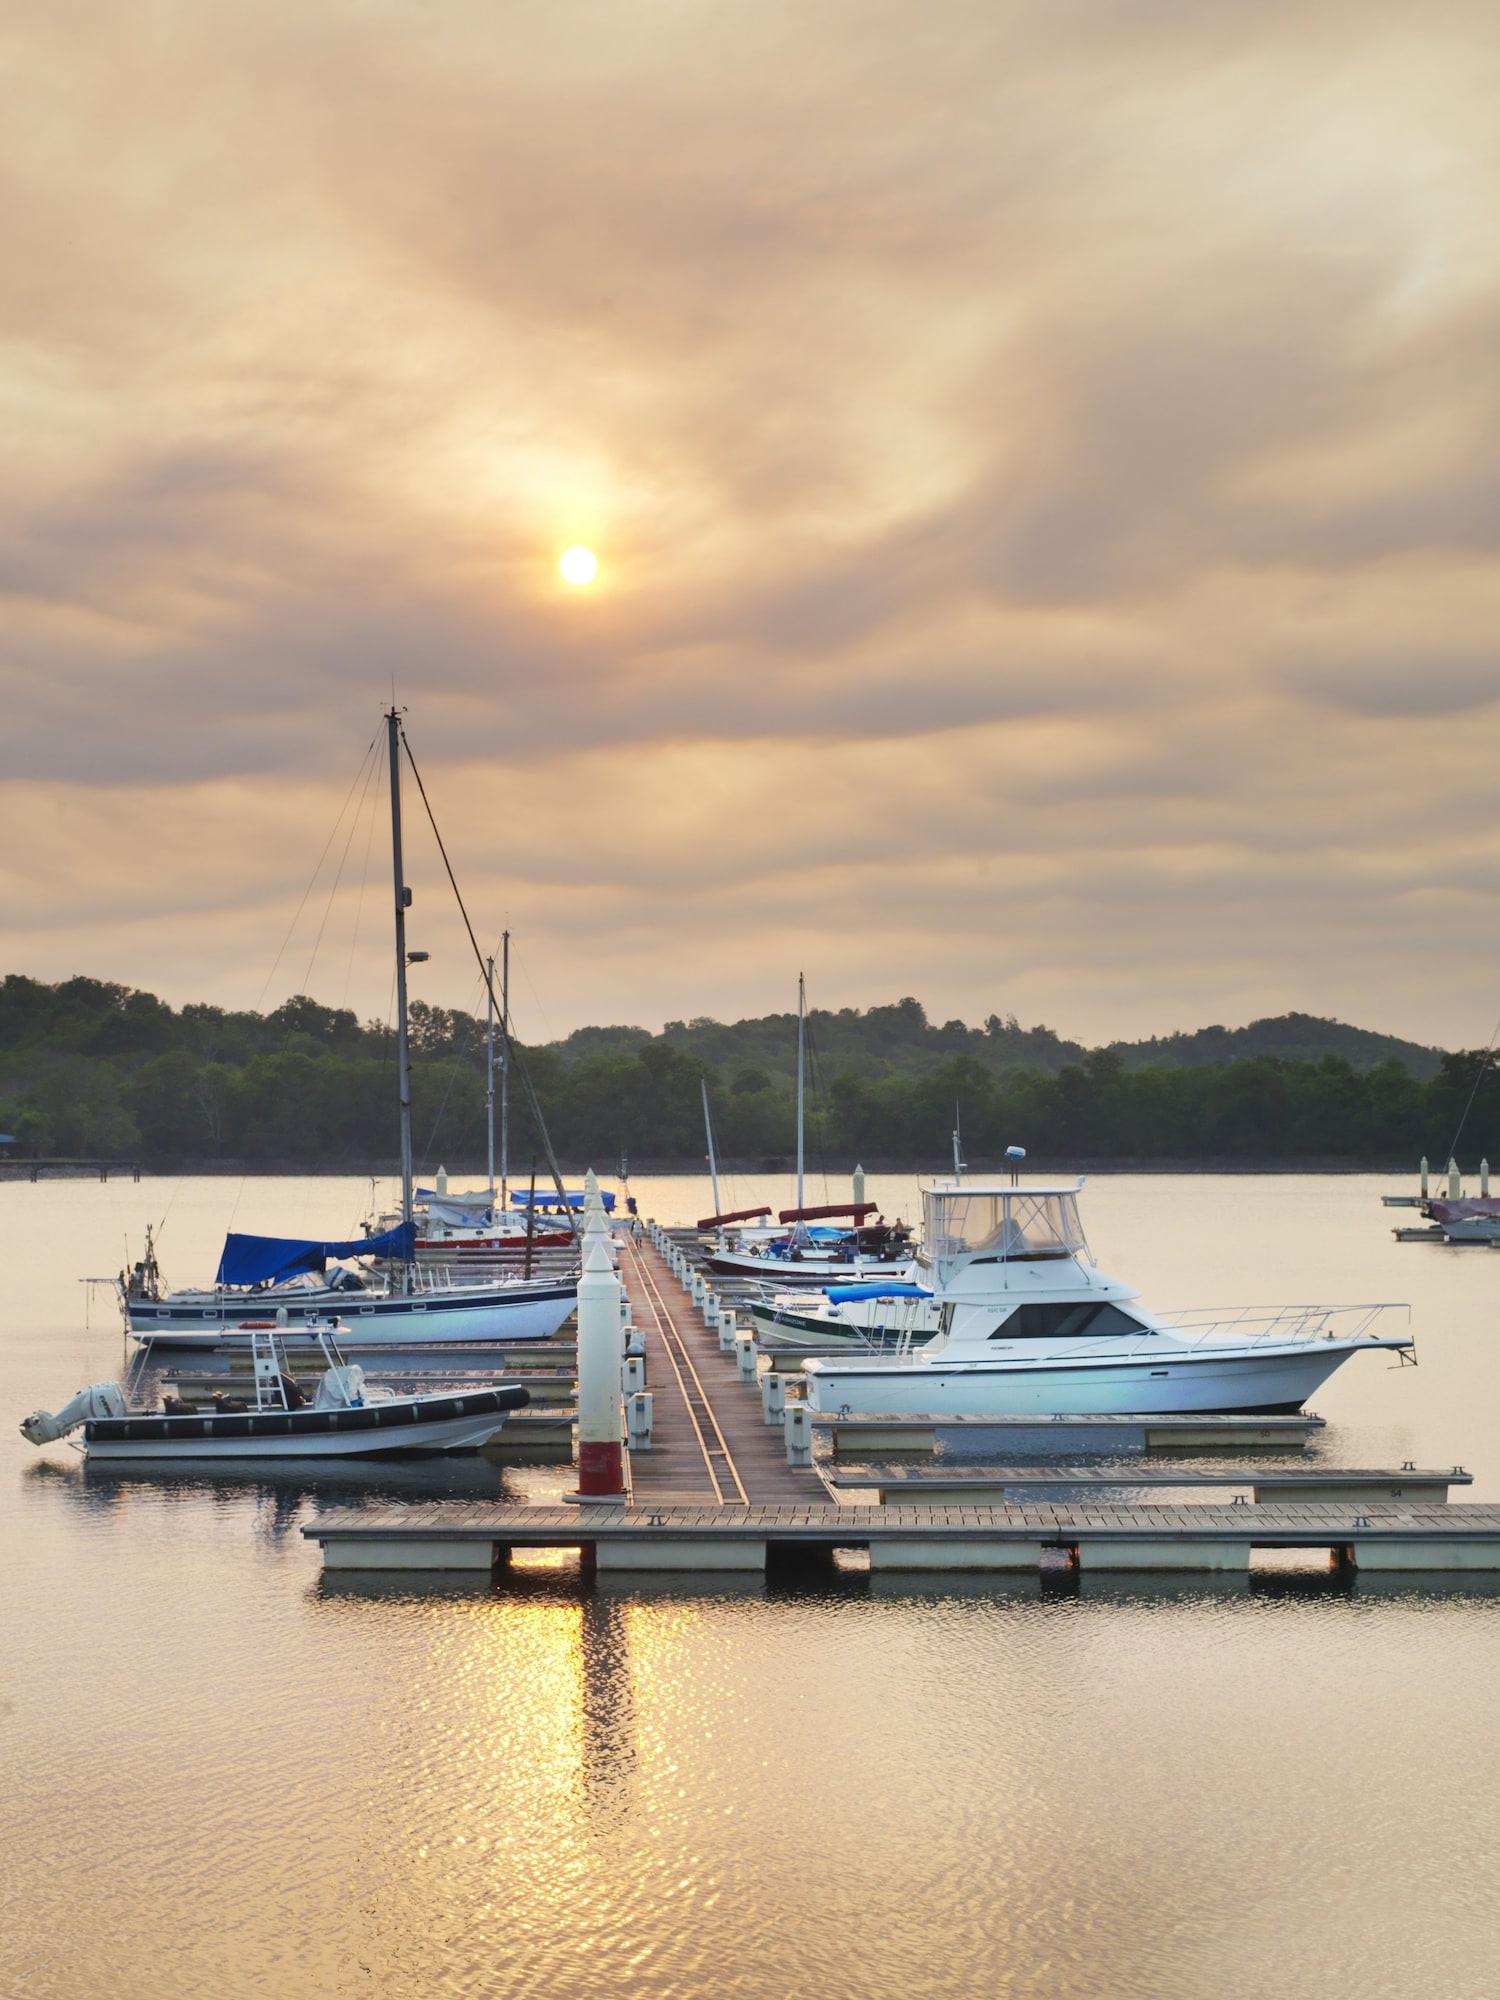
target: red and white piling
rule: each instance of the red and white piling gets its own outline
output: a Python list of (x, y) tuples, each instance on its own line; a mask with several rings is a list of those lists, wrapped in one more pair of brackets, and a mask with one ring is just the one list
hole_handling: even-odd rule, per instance
[(596, 1178), (591, 1170), (586, 1179), (582, 1272), (578, 1289), (578, 1500), (593, 1502), (623, 1501), (626, 1497), (623, 1466), (620, 1284), (610, 1252), (609, 1236)]

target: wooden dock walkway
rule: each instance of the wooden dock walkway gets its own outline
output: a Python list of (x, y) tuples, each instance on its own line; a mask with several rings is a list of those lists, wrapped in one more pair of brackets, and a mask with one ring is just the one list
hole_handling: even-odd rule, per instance
[(645, 1339), (648, 1386), (652, 1394), (653, 1432), (651, 1449), (629, 1453), (631, 1490), (636, 1504), (662, 1505), (689, 1501), (741, 1508), (755, 1504), (805, 1501), (816, 1484), (787, 1463), (783, 1431), (763, 1424), (759, 1393), (740, 1381), (733, 1356), (723, 1354), (699, 1313), (687, 1302), (657, 1250), (645, 1236), (624, 1241), (619, 1271), (630, 1303), (632, 1323)]

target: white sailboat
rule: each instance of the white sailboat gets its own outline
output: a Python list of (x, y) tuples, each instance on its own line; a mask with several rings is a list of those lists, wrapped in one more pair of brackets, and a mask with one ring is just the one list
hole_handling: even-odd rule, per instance
[(911, 1337), (894, 1353), (811, 1358), (804, 1364), (808, 1401), (818, 1411), (950, 1415), (1261, 1412), (1294, 1411), (1352, 1354), (1375, 1349), (1409, 1356), (1413, 1339), (1368, 1331), (1388, 1306), (1280, 1308), (1267, 1313), (1209, 1311), (1161, 1318), (1140, 1307), (1138, 1292), (1094, 1267), (1076, 1209), (1081, 1182), (1021, 1188), (1013, 1183), (948, 1181), (924, 1190), (924, 1241), (918, 1269), (935, 1294), (939, 1330), (920, 1347)]
[[(908, 1234), (867, 1219), (878, 1214), (878, 1203), (864, 1203), (807, 1207), (805, 1199), (805, 1119), (806, 1019), (805, 976), (799, 973), (796, 1086), (796, 1205), (780, 1212), (781, 1233), (758, 1230), (744, 1236), (732, 1226), (736, 1218), (713, 1217), (721, 1226), (705, 1264), (714, 1273), (788, 1286), (822, 1286), (831, 1279), (855, 1281), (866, 1277), (887, 1276), (909, 1265), (912, 1253)], [(847, 1217), (849, 1225), (835, 1229), (808, 1227)]]
[[(316, 1325), (339, 1313), (359, 1346), (465, 1342), (483, 1344), (551, 1337), (576, 1308), (577, 1278), (503, 1279), (462, 1283), (432, 1282), (415, 1268), (415, 1223), (407, 989), (407, 964), (425, 960), (427, 954), (406, 949), (406, 913), (412, 902), (403, 861), (400, 711), (393, 706), (386, 714), (392, 837), (401, 1208), (393, 1229), (344, 1242), (229, 1235), (214, 1288), (164, 1293), (151, 1253), (120, 1288), (130, 1335), (178, 1345), (210, 1346), (247, 1323), (286, 1314), (289, 1326)], [(340, 1258), (389, 1259), (393, 1276), (382, 1285), (360, 1271), (327, 1268)]]

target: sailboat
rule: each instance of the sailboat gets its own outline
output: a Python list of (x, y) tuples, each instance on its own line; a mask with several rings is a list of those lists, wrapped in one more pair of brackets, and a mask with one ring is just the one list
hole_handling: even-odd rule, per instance
[[(757, 1241), (738, 1236), (732, 1226), (740, 1217), (715, 1217), (720, 1232), (706, 1262), (713, 1272), (791, 1286), (820, 1286), (830, 1279), (853, 1280), (868, 1276), (889, 1276), (894, 1268), (904, 1270), (911, 1262), (912, 1248), (908, 1232), (879, 1222), (876, 1202), (807, 1206), (805, 1199), (805, 1128), (806, 1016), (805, 976), (799, 973), (796, 1087), (796, 1205), (779, 1213), (778, 1222), (790, 1231)], [(808, 1227), (829, 1224), (846, 1217), (847, 1225), (839, 1228)], [(770, 1210), (743, 1211), (743, 1220)]]
[[(501, 1039), (496, 1049), (495, 959), (486, 959), (486, 1126), (487, 1184), (482, 1190), (452, 1191), (445, 1169), (440, 1168), (432, 1189), (417, 1188), (415, 1259), (422, 1266), (470, 1261), (522, 1263), (528, 1279), (537, 1252), (571, 1249), (577, 1240), (570, 1224), (539, 1222), (540, 1204), (518, 1209), (509, 1186), (509, 931), (502, 932), (499, 1016)], [(499, 1167), (497, 1184), (496, 1079), (499, 1074)], [(390, 1228), (400, 1219), (392, 1215), (381, 1217), (374, 1226), (377, 1232)]]
[[(417, 1270), (407, 991), (407, 965), (424, 961), (427, 954), (406, 949), (406, 913), (413, 902), (403, 863), (400, 710), (393, 706), (386, 714), (392, 833), (401, 1207), (392, 1227), (347, 1242), (228, 1234), (214, 1286), (203, 1290), (164, 1291), (153, 1252), (120, 1283), (129, 1334), (176, 1346), (214, 1346), (251, 1323), (287, 1315), (287, 1326), (317, 1329), (337, 1313), (359, 1347), (461, 1342), (483, 1344), (548, 1338), (576, 1309), (577, 1277), (439, 1283)], [(342, 1260), (386, 1259), (392, 1275), (384, 1283)]]

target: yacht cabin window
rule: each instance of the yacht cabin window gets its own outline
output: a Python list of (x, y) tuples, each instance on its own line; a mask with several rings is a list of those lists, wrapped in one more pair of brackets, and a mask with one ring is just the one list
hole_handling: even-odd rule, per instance
[(1142, 1322), (1119, 1306), (1107, 1301), (1074, 1303), (1031, 1301), (1020, 1305), (994, 1330), (989, 1339), (1036, 1338), (1112, 1337), (1146, 1331)]

